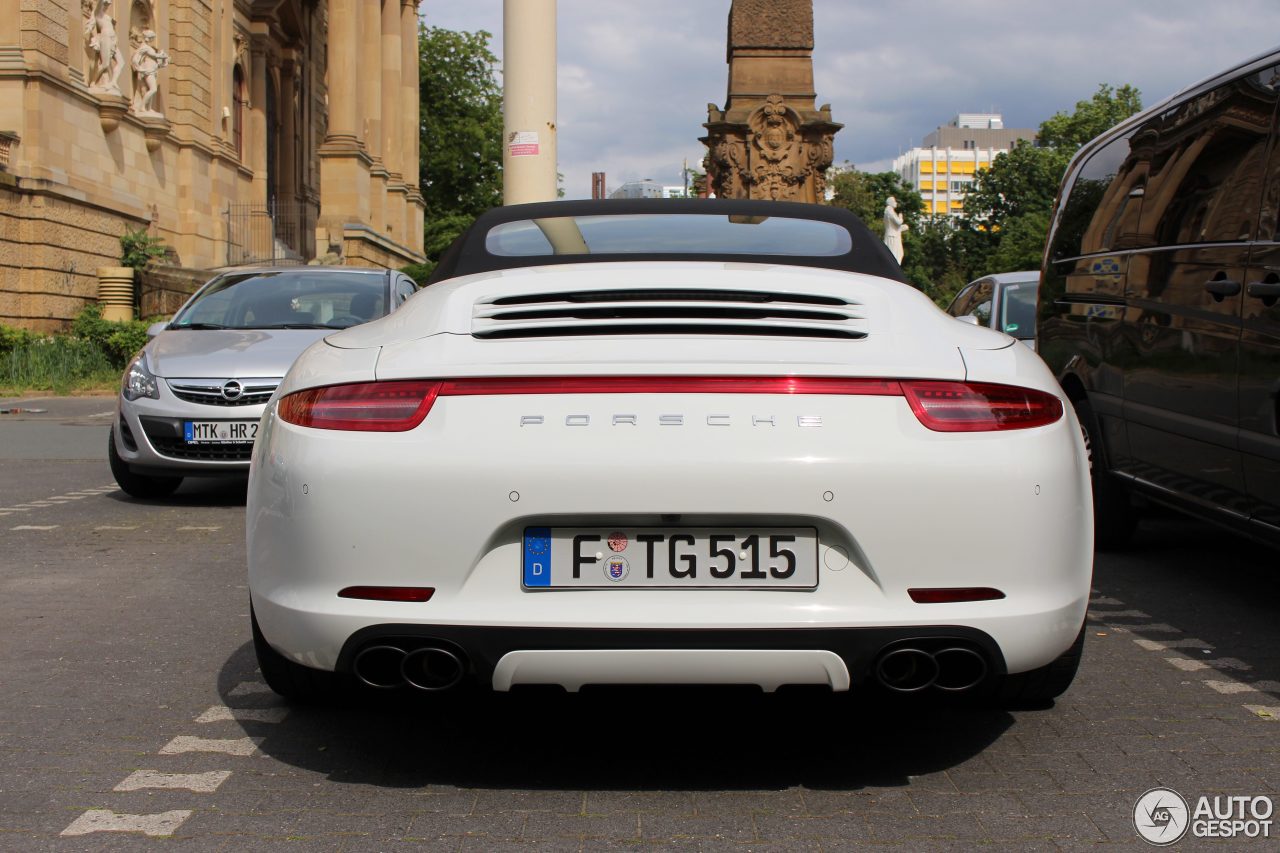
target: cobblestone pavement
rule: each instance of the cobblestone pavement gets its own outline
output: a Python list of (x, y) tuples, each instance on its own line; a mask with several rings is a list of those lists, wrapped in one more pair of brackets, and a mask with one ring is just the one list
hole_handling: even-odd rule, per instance
[[(188, 484), (166, 502), (132, 502), (114, 488), (104, 458), (66, 459), (67, 447), (99, 447), (107, 427), (87, 411), (26, 415), (25, 439), (0, 415), (0, 818), (0, 850), (150, 850), (158, 843), (190, 849), (387, 850), (551, 849), (802, 850), (885, 849), (1143, 847), (1131, 822), (1134, 803), (1146, 789), (1166, 785), (1186, 795), (1265, 795), (1280, 801), (1280, 579), (1276, 553), (1170, 515), (1148, 521), (1133, 549), (1098, 559), (1084, 663), (1074, 687), (1052, 708), (1011, 713), (960, 708), (869, 707), (856, 696), (739, 691), (636, 690), (445, 697), (437, 701), (365, 696), (337, 708), (288, 707), (262, 686), (250, 649), (243, 553), (243, 486), (225, 482)], [(1275, 842), (1240, 839), (1225, 848), (1275, 849)], [(45, 454), (41, 429), (59, 450)]]

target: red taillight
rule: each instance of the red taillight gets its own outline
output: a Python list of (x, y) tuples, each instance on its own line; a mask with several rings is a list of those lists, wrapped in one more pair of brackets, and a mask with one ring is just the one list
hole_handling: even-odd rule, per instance
[(389, 381), (329, 386), (301, 391), (283, 397), (278, 404), (278, 415), (283, 421), (300, 426), (337, 430), (394, 432), (411, 430), (423, 421), (440, 392), (440, 381)]
[(420, 425), (438, 397), (459, 396), (586, 394), (739, 394), (905, 396), (920, 423), (932, 430), (949, 432), (1015, 429), (1046, 425), (1062, 417), (1061, 402), (1051, 394), (1012, 386), (965, 382), (829, 377), (679, 376), (602, 376), (594, 377), (497, 377), (373, 382), (330, 386), (299, 391), (281, 398), (277, 414), (289, 424), (324, 429), (362, 431), (408, 431)]
[(908, 590), (908, 594), (915, 603), (946, 603), (994, 600), (1002, 599), (1006, 597), (1002, 591), (992, 588), (973, 587), (975, 588), (913, 588)]
[(901, 382), (902, 389), (912, 410), (923, 425), (933, 431), (954, 432), (989, 431), (1027, 428), (1042, 426), (1055, 422), (1063, 416), (1063, 408), (1059, 399), (1052, 394), (1020, 387), (981, 383), (912, 380)]
[(435, 588), (423, 587), (356, 586), (351, 586), (343, 589), (338, 593), (339, 597), (357, 599), (418, 603), (429, 601), (433, 595)]

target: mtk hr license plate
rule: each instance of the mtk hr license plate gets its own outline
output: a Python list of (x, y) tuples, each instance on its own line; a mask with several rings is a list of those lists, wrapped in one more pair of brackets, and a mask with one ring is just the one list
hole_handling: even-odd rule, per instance
[(210, 443), (251, 443), (255, 441), (260, 421), (186, 421), (184, 425), (184, 438), (188, 444)]
[(523, 538), (523, 585), (528, 588), (815, 588), (817, 584), (817, 537), (815, 528), (564, 528), (526, 527)]

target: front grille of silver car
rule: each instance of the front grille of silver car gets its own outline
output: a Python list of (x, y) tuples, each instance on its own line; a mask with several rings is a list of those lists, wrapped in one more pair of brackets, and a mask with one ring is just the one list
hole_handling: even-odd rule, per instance
[[(176, 397), (187, 402), (213, 406), (246, 406), (266, 403), (274, 392), (280, 381), (278, 378), (251, 378), (247, 379), (167, 379), (168, 386)], [(233, 381), (239, 383), (241, 391), (239, 395), (224, 393), (224, 389)]]
[(475, 302), (472, 323), (472, 336), (484, 339), (536, 338), (596, 335), (718, 335), (853, 339), (868, 337), (865, 313), (861, 304), (825, 295), (754, 291), (649, 288), (645, 289), (578, 291), (510, 296)]
[(209, 461), (249, 461), (252, 455), (253, 443), (206, 445), (191, 445), (179, 438), (148, 435), (148, 437), (155, 449), (160, 455), (177, 459)]

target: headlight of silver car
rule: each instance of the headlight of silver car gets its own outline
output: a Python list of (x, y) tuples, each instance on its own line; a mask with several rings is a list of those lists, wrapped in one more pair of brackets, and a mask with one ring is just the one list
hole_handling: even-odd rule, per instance
[(144, 397), (159, 399), (157, 379), (147, 368), (145, 354), (139, 354), (129, 365), (124, 374), (122, 392), (125, 399), (131, 401)]

